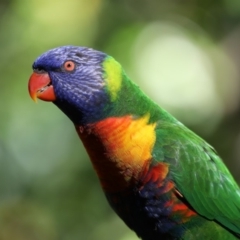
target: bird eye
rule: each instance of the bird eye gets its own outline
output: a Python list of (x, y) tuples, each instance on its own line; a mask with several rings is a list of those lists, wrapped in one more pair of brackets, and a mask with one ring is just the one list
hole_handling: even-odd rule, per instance
[(64, 71), (65, 70), (70, 72), (74, 70), (75, 70), (76, 65), (75, 62), (74, 62), (70, 60), (69, 60), (67, 61), (63, 64)]

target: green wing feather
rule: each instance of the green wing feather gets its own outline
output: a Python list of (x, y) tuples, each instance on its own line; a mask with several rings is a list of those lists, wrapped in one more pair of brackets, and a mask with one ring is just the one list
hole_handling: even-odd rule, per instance
[(159, 122), (156, 131), (157, 139), (153, 151), (153, 155), (154, 159), (160, 159), (170, 164), (170, 171), (171, 177), (177, 188), (193, 208), (201, 215), (209, 219), (217, 221), (226, 227), (237, 233), (240, 233), (240, 191), (238, 186), (228, 170), (220, 158), (211, 146), (180, 123)]

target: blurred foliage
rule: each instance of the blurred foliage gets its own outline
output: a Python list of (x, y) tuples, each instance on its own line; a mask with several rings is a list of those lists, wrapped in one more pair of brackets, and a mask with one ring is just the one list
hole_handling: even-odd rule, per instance
[(16, 239), (33, 240), (44, 239), (48, 240), (109, 239), (122, 240), (132, 240), (137, 238), (112, 211), (108, 205), (85, 151), (70, 121), (52, 104), (40, 102), (37, 106), (28, 97), (27, 82), (31, 72), (31, 65), (36, 57), (48, 49), (62, 45), (86, 45), (107, 52), (121, 62), (128, 73), (152, 98), (213, 145), (221, 155), (235, 177), (240, 183), (240, 107), (239, 102), (240, 70), (240, 2), (236, 0), (211, 1), (205, 0), (185, 0), (180, 2), (175, 0), (125, 0), (121, 1), (107, 0), (36, 1), (16, 0), (0, 1), (0, 118), (0, 233), (0, 240)]

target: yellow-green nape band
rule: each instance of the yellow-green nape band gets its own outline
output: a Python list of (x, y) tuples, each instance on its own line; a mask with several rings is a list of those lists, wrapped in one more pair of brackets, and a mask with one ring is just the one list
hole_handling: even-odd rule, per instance
[(106, 85), (110, 95), (111, 101), (115, 101), (117, 99), (117, 95), (121, 87), (122, 79), (122, 68), (120, 64), (113, 58), (111, 57), (107, 57), (105, 61), (103, 62), (104, 74)]

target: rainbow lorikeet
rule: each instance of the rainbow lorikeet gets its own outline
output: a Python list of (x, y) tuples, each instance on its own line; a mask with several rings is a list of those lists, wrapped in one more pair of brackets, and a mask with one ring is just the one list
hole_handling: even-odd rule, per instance
[(119, 63), (113, 58), (105, 53), (84, 47), (66, 46), (50, 50), (38, 57), (33, 64), (33, 72), (29, 81), (29, 92), (34, 101), (38, 98), (45, 101), (51, 101), (67, 115), (74, 124), (77, 132), (89, 155), (109, 204), (124, 222), (143, 240), (177, 239), (212, 240), (225, 240), (240, 239), (240, 191), (238, 186), (220, 158), (211, 146), (151, 100), (128, 77)]

